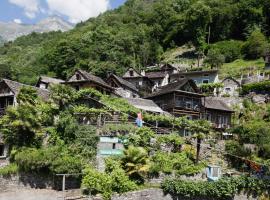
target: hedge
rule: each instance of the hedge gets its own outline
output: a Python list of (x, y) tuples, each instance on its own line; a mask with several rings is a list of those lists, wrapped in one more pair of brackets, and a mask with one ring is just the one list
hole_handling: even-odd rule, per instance
[(205, 182), (201, 181), (197, 182), (193, 181), (187, 181), (176, 179), (169, 179), (165, 180), (162, 184), (162, 188), (166, 194), (168, 193), (174, 196), (182, 196), (188, 198), (198, 198), (216, 200), (221, 200), (232, 199), (237, 194), (243, 191), (251, 195), (260, 195), (270, 189), (269, 184), (270, 186), (270, 180), (256, 178), (254, 177), (240, 176), (242, 177), (227, 178), (223, 178), (216, 182)]
[(269, 93), (270, 91), (270, 81), (268, 80), (266, 81), (259, 82), (255, 83), (252, 83), (244, 85), (243, 85), (242, 89), (242, 93), (244, 94), (248, 94), (250, 92), (267, 93)]

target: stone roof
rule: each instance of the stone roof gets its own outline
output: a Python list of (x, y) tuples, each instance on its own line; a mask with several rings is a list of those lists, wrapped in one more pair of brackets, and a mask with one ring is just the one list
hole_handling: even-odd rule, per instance
[(214, 97), (204, 97), (206, 98), (202, 98), (202, 104), (203, 104), (205, 108), (210, 109), (225, 111), (230, 112), (234, 112), (226, 103), (221, 100)]
[(19, 94), (20, 90), (24, 87), (30, 87), (37, 91), (38, 96), (39, 96), (44, 100), (45, 100), (49, 99), (50, 93), (48, 90), (39, 88), (37, 87), (35, 87), (24, 84), (14, 81), (13, 81), (6, 79), (1, 80), (7, 85), (14, 94), (16, 96)]
[(149, 78), (150, 79), (160, 78), (164, 78), (166, 75), (167, 74), (163, 71), (155, 71), (151, 72), (146, 72), (145, 76)]
[(138, 92), (138, 90), (135, 85), (134, 85), (128, 81), (114, 74), (111, 74), (109, 78), (112, 77), (116, 79), (120, 84), (125, 86), (131, 89), (136, 92)]
[(39, 79), (39, 82), (50, 83), (55, 84), (59, 84), (65, 82), (64, 80), (53, 78), (45, 76), (41, 76)]
[(231, 77), (227, 77), (223, 79), (222, 83), (227, 80), (231, 80), (236, 83), (240, 88), (241, 84), (241, 83), (235, 79)]
[(128, 102), (128, 103), (137, 108), (143, 110), (151, 112), (160, 113), (164, 113), (164, 111), (155, 103), (151, 100), (139, 98), (125, 98)]
[[(157, 88), (157, 91), (148, 96), (147, 98), (150, 97), (158, 96), (164, 94), (170, 93), (176, 91), (182, 91), (188, 93), (204, 96), (200, 94), (199, 95), (199, 90), (194, 81), (190, 79), (181, 79), (181, 80), (171, 83), (170, 83), (167, 85), (160, 87)], [(194, 89), (195, 91), (195, 93), (182, 90), (182, 87), (189, 82)]]
[(218, 70), (208, 70), (206, 71), (191, 71), (181, 72), (174, 74), (170, 75), (173, 77), (175, 77), (185, 75), (201, 75), (206, 73), (209, 74), (218, 74)]
[(83, 70), (77, 70), (77, 72), (81, 74), (84, 78), (86, 80), (78, 80), (66, 81), (69, 82), (80, 82), (91, 81), (100, 85), (108, 88), (113, 89), (110, 85), (107, 84), (104, 80), (99, 77), (92, 74)]

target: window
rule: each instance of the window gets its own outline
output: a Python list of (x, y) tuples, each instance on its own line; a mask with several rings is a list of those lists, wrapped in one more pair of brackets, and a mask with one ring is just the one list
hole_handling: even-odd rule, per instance
[(210, 113), (206, 113), (206, 119), (207, 121), (211, 121), (211, 114)]
[(6, 156), (4, 155), (5, 153), (5, 146), (2, 144), (0, 144), (0, 157)]
[(80, 90), (80, 86), (76, 85), (75, 88), (78, 92)]
[(192, 107), (192, 102), (186, 102), (186, 108), (191, 109)]
[(80, 74), (76, 74), (76, 80), (81, 80), (81, 78)]
[(208, 84), (209, 83), (209, 79), (204, 79), (203, 82), (204, 84)]
[(116, 149), (116, 143), (113, 143), (112, 148), (112, 149)]
[(134, 71), (129, 71), (129, 74), (132, 78), (134, 75)]
[(225, 88), (226, 93), (227, 92), (230, 92), (231, 90), (231, 88)]
[(142, 86), (142, 81), (139, 81), (139, 86)]
[(180, 76), (181, 80), (182, 79), (186, 77), (183, 75)]
[(204, 74), (205, 77), (208, 77), (210, 75), (208, 74)]

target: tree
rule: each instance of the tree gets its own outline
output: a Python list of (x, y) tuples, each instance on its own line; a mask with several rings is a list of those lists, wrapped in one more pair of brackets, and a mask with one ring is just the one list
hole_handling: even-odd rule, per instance
[(210, 49), (204, 62), (210, 65), (211, 67), (211, 69), (216, 68), (218, 68), (222, 66), (222, 65), (225, 61), (225, 57), (221, 54), (219, 50), (215, 49)]
[(6, 64), (0, 64), (0, 78), (3, 78), (10, 79), (12, 74), (12, 71), (10, 66)]
[(42, 125), (40, 112), (37, 108), (37, 106), (40, 102), (37, 99), (37, 93), (31, 88), (22, 88), (18, 96), (18, 106), (14, 107), (9, 107), (6, 111), (6, 115), (3, 116), (0, 121), (0, 127), (2, 134), (3, 132), (4, 138), (6, 143), (12, 146), (19, 146), (17, 147), (26, 146), (39, 146), (41, 141)]
[(201, 148), (201, 143), (203, 139), (204, 139), (207, 134), (208, 136), (211, 130), (211, 125), (208, 121), (204, 120), (197, 120), (195, 121), (191, 121), (189, 125), (189, 130), (193, 133), (193, 137), (196, 138), (197, 142), (196, 147), (197, 145), (196, 158), (196, 163), (200, 162), (199, 161), (200, 152)]
[(59, 106), (59, 110), (62, 111), (67, 107), (71, 105), (74, 101), (76, 98), (76, 91), (72, 88), (68, 86), (60, 84), (56, 85), (55, 85), (50, 88), (50, 94), (51, 98), (54, 102), (55, 104)]
[(138, 182), (138, 183), (142, 183), (144, 182), (144, 178), (147, 172), (149, 171), (150, 165), (147, 152), (144, 148), (140, 147), (129, 146), (124, 152), (124, 155), (122, 159), (122, 163), (123, 167), (126, 172), (130, 177), (132, 179)]
[(242, 51), (247, 59), (257, 59), (263, 56), (266, 48), (267, 46), (267, 42), (266, 38), (262, 32), (258, 29), (257, 29), (251, 33), (246, 42), (243, 46)]

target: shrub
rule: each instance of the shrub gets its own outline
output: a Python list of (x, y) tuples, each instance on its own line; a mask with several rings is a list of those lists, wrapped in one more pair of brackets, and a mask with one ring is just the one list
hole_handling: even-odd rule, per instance
[(255, 83), (252, 83), (244, 85), (243, 85), (242, 89), (242, 93), (244, 94), (248, 94), (250, 92), (267, 93), (269, 93), (270, 91), (270, 81), (268, 80), (266, 81), (259, 82)]
[(223, 178), (216, 182), (202, 182), (188, 181), (173, 179), (168, 179), (163, 182), (162, 185), (164, 192), (169, 193), (175, 195), (182, 196), (190, 198), (199, 198), (217, 200), (230, 199), (234, 197), (237, 193), (242, 191), (250, 193), (250, 194), (259, 195), (265, 191), (269, 190), (269, 180), (265, 179), (260, 179), (251, 177), (241, 176), (243, 177), (227, 178)]
[(14, 174), (16, 174), (18, 171), (18, 167), (17, 165), (13, 163), (14, 164), (10, 164), (2, 168), (0, 168), (0, 175), (4, 176), (8, 176)]
[(129, 179), (124, 170), (117, 165), (117, 167), (113, 169), (114, 170), (109, 173), (105, 173), (99, 172), (91, 168), (86, 168), (84, 171), (85, 176), (83, 178), (82, 183), (82, 187), (92, 194), (95, 195), (101, 193), (104, 199), (110, 199), (113, 192), (122, 193), (137, 189), (137, 185)]
[(221, 54), (225, 57), (225, 62), (227, 63), (232, 62), (237, 59), (240, 59), (241, 57), (241, 50), (243, 43), (242, 41), (230, 40), (228, 41), (221, 41), (211, 45), (210, 48), (211, 49), (218, 49)]
[(187, 174), (188, 175), (192, 175), (198, 173), (205, 167), (202, 163), (202, 165), (195, 165), (193, 161), (189, 159), (189, 155), (185, 152), (179, 153), (170, 153), (170, 154), (163, 152), (157, 152), (152, 158), (152, 164), (150, 170), (150, 174), (156, 174), (160, 172), (162, 172), (168, 174), (175, 172), (179, 175)]
[(26, 172), (45, 173), (55, 174), (58, 173), (80, 173), (82, 170), (82, 163), (81, 159), (76, 156), (70, 155), (65, 147), (52, 147), (44, 149), (24, 148), (17, 152), (14, 158), (15, 163), (18, 165), (20, 171)]
[(102, 194), (102, 195), (105, 200), (110, 199), (110, 198), (112, 194), (112, 178), (108, 175), (104, 173), (101, 173), (91, 168), (88, 168), (84, 170), (84, 174), (85, 174), (82, 180), (82, 186), (88, 193), (89, 191), (91, 195)]

